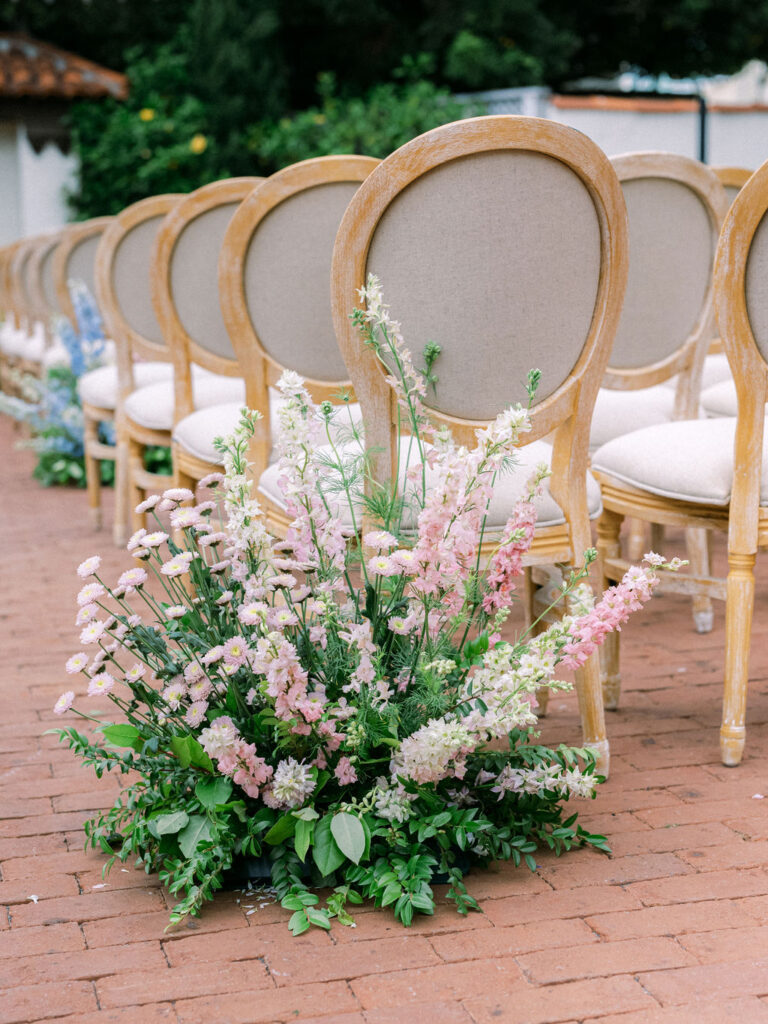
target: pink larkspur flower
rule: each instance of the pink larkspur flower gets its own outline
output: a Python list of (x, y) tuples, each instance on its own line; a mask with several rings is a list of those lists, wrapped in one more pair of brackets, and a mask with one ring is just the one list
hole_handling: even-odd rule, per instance
[(101, 562), (100, 556), (95, 555), (80, 563), (77, 569), (77, 574), (80, 578), (85, 579), (95, 574), (99, 569)]
[(70, 710), (74, 702), (75, 695), (73, 691), (67, 691), (60, 696), (56, 702), (53, 709), (54, 713), (60, 716)]
[(354, 767), (347, 757), (341, 757), (334, 771), (334, 773), (340, 785), (344, 786), (354, 783), (357, 779), (357, 775)]

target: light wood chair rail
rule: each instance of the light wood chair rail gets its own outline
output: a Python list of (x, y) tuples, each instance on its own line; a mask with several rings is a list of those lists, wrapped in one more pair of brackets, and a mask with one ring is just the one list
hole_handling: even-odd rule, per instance
[[(138, 360), (144, 367), (170, 363), (169, 350), (153, 312), (150, 296), (150, 261), (157, 230), (166, 215), (181, 198), (180, 194), (162, 194), (134, 203), (109, 221), (101, 235), (95, 255), (94, 284), (96, 297), (106, 334), (115, 344), (115, 368), (102, 368), (90, 380), (81, 382), (81, 389), (90, 399), (83, 397), (86, 437), (86, 471), (92, 522), (98, 527), (101, 517), (100, 479), (102, 459), (115, 459), (115, 506), (113, 532), (116, 543), (125, 543), (129, 520), (128, 474), (129, 442), (123, 406), (126, 398), (142, 381), (137, 381), (135, 367)], [(114, 448), (100, 444), (98, 437), (98, 423), (111, 420), (115, 421), (116, 443)], [(167, 435), (146, 443), (170, 444)]]
[[(664, 580), (667, 589), (690, 593), (702, 593), (726, 601), (726, 629), (723, 710), (720, 734), (720, 750), (724, 765), (738, 765), (745, 745), (750, 634), (754, 600), (754, 566), (758, 546), (768, 542), (768, 503), (761, 495), (765, 406), (768, 388), (768, 368), (764, 353), (768, 352), (768, 290), (765, 283), (765, 269), (768, 258), (768, 228), (764, 216), (768, 207), (768, 163), (752, 176), (732, 204), (722, 227), (714, 264), (714, 309), (738, 393), (738, 414), (734, 429), (733, 421), (703, 420), (693, 424), (670, 424), (655, 438), (646, 434), (639, 440), (650, 463), (658, 446), (679, 450), (675, 495), (667, 493), (647, 465), (638, 472), (642, 479), (622, 475), (617, 462), (594, 469), (602, 485), (605, 512), (598, 526), (600, 554), (606, 580), (617, 579), (625, 567), (619, 555), (618, 534), (624, 515), (640, 516), (652, 523), (728, 531), (728, 581), (690, 576)], [(604, 648), (607, 687), (617, 694), (620, 685), (618, 636)], [(686, 479), (684, 467), (696, 462)]]
[[(265, 180), (240, 206), (227, 229), (219, 259), (219, 285), (222, 314), (246, 382), (248, 405), (263, 412), (250, 452), (256, 481), (267, 468), (272, 448), (269, 391), (286, 368), (299, 372), (316, 401), (331, 399), (350, 383), (336, 340), (329, 301), (330, 266), (336, 232), (348, 202), (380, 161), (356, 154), (315, 158), (287, 167)], [(283, 511), (264, 498), (276, 530), (288, 525)]]
[[(628, 245), (626, 205), (615, 171), (602, 151), (582, 133), (550, 121), (517, 116), (492, 116), (466, 120), (432, 130), (404, 145), (372, 172), (350, 204), (339, 229), (332, 266), (332, 310), (338, 341), (362, 410), (373, 475), (383, 483), (395, 477), (396, 399), (382, 368), (365, 347), (349, 316), (370, 271), (379, 275), (385, 296), (412, 352), (431, 339), (443, 347), (435, 368), (440, 382), (425, 400), (435, 419), (448, 425), (459, 442), (475, 445), (475, 432), (523, 394), (527, 369), (538, 365), (544, 372), (540, 392), (531, 412), (532, 431), (524, 436), (524, 446), (553, 433), (551, 493), (565, 522), (537, 530), (528, 562), (580, 564), (591, 542), (587, 491), (589, 420), (618, 326), (627, 277)], [(608, 753), (597, 660), (593, 658), (579, 675), (578, 688), (585, 742), (597, 749), (607, 770)]]
[(49, 339), (51, 335), (51, 320), (61, 313), (53, 283), (52, 263), (56, 248), (63, 239), (63, 231), (58, 231), (45, 237), (42, 243), (35, 249), (30, 258), (29, 271), (31, 301), (37, 316), (43, 323)]
[[(734, 200), (743, 186), (749, 179), (754, 172), (750, 169), (740, 167), (724, 166), (712, 168), (723, 186), (730, 202)], [(724, 351), (721, 339), (717, 337), (710, 342), (709, 354), (720, 354)]]

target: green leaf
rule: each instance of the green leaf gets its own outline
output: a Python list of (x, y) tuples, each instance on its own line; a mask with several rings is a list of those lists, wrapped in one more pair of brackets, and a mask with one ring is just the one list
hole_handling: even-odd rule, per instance
[(318, 812), (313, 807), (309, 806), (292, 812), (295, 818), (308, 822), (317, 820), (319, 816)]
[(229, 779), (221, 777), (210, 779), (202, 779), (195, 785), (195, 794), (200, 802), (206, 809), (213, 810), (217, 805), (226, 803), (232, 792), (232, 784)]
[(289, 929), (294, 936), (300, 935), (311, 927), (305, 910), (297, 910), (291, 917), (289, 921)]
[(198, 815), (192, 815), (187, 825), (179, 835), (179, 847), (186, 858), (192, 859), (199, 844), (211, 839), (211, 823), (208, 818)]
[(306, 910), (306, 915), (311, 924), (322, 928), (329, 931), (331, 927), (330, 921), (326, 913), (316, 908), (310, 908)]
[(264, 837), (265, 841), (271, 845), (279, 845), (294, 834), (297, 822), (297, 818), (292, 813), (288, 813), (280, 818), (270, 829)]
[(330, 875), (343, 863), (346, 858), (339, 848), (332, 834), (331, 827), (333, 815), (326, 815), (316, 824), (314, 836), (313, 851), (313, 858), (319, 870), (324, 877)]
[(310, 845), (315, 826), (313, 821), (307, 821), (299, 818), (296, 825), (294, 843), (296, 853), (301, 861), (304, 862)]
[(159, 836), (173, 834), (180, 832), (189, 822), (189, 816), (184, 810), (173, 812), (161, 815), (151, 821), (151, 825), (155, 833)]
[(183, 769), (191, 765), (212, 772), (214, 771), (213, 763), (197, 740), (190, 736), (173, 736), (170, 743), (172, 751), (179, 760)]
[(365, 831), (358, 817), (345, 812), (341, 812), (333, 815), (330, 826), (332, 835), (342, 853), (357, 865), (365, 852), (366, 842)]
[(141, 749), (142, 743), (140, 731), (135, 726), (128, 724), (113, 724), (103, 727), (101, 730), (107, 742), (117, 747), (127, 747), (135, 749)]

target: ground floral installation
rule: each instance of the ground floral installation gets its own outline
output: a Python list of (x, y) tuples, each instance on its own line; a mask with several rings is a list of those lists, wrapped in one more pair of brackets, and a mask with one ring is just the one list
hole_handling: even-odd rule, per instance
[[(606, 635), (651, 596), (663, 558), (652, 556), (594, 603), (544, 629), (507, 643), (500, 634), (535, 526), (534, 500), (547, 473), (543, 467), (530, 480), (488, 559), (479, 560), (487, 507), (497, 474), (510, 470), (516, 444), (530, 422), (525, 408), (510, 408), (482, 431), (470, 452), (431, 424), (422, 402), (440, 349), (431, 345), (425, 372), (417, 372), (372, 278), (353, 317), (374, 356), (385, 364), (401, 410), (401, 453), (395, 485), (374, 484), (352, 416), (326, 403), (315, 407), (297, 374), (286, 372), (280, 382), (279, 475), (292, 523), (283, 542), (269, 535), (248, 478), (247, 451), (258, 414), (245, 411), (236, 433), (220, 443), (225, 469), (199, 485), (219, 499), (196, 503), (190, 490), (175, 488), (140, 504), (157, 522), (133, 535), (127, 547), (138, 562), (111, 586), (100, 576), (98, 555), (81, 564), (78, 620), (82, 650), (67, 661), (67, 672), (86, 677), (88, 697), (107, 693), (124, 720), (114, 724), (77, 709), (96, 724), (94, 739), (68, 728), (56, 731), (98, 774), (113, 768), (130, 776), (115, 806), (86, 825), (87, 843), (122, 861), (134, 856), (179, 896), (171, 923), (199, 910), (238, 859), (262, 857), (297, 935), (314, 925), (328, 929), (332, 918), (351, 924), (347, 906), (371, 898), (409, 926), (415, 913), (434, 912), (433, 883), (442, 880), (461, 914), (477, 906), (461, 881), (468, 868), (501, 859), (535, 868), (534, 854), (541, 844), (558, 853), (584, 843), (605, 850), (605, 837), (587, 834), (563, 808), (571, 797), (591, 797), (600, 778), (591, 750), (537, 745), (535, 693), (540, 688), (563, 689), (555, 669), (580, 667)], [(572, 604), (583, 590), (583, 572), (572, 572), (562, 589)], [(76, 711), (71, 690), (56, 703), (57, 713)], [(163, 583), (161, 599), (149, 589), (150, 571)]]

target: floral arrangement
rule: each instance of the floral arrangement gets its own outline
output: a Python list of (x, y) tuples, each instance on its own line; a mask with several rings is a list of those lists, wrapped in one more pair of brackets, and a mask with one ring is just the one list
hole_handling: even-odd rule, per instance
[[(56, 319), (56, 344), (61, 350), (61, 360), (45, 369), (43, 377), (17, 373), (13, 382), (19, 395), (0, 394), (0, 411), (29, 426), (30, 437), (20, 442), (20, 447), (32, 448), (38, 454), (34, 475), (44, 486), (71, 484), (84, 487), (86, 483), (84, 456), (84, 423), (78, 388), (80, 377), (106, 362), (108, 352), (101, 317), (94, 299), (86, 285), (78, 281), (70, 281), (69, 287), (76, 318), (76, 329), (64, 316)], [(147, 469), (157, 472), (171, 473), (169, 449), (151, 447), (146, 454)], [(108, 485), (114, 482), (114, 462), (101, 460), (102, 484)], [(99, 430), (101, 441), (108, 444), (116, 443), (112, 423), (102, 423)]]
[[(497, 474), (511, 470), (515, 446), (530, 423), (526, 408), (509, 408), (466, 450), (432, 425), (423, 402), (440, 349), (432, 344), (418, 372), (372, 278), (353, 317), (373, 355), (385, 364), (401, 410), (401, 454), (394, 482), (373, 481), (356, 422), (345, 406), (314, 405), (299, 376), (287, 371), (280, 381), (279, 481), (291, 521), (284, 540), (270, 536), (249, 480), (247, 452), (258, 414), (245, 411), (236, 433), (218, 443), (225, 470), (200, 482), (204, 501), (181, 487), (147, 499), (137, 508), (155, 518), (151, 529), (140, 529), (127, 544), (136, 562), (112, 586), (101, 575), (98, 555), (81, 563), (77, 618), (83, 650), (67, 660), (66, 672), (86, 677), (88, 697), (107, 693), (121, 720), (111, 723), (76, 706), (73, 689), (58, 699), (56, 713), (76, 712), (97, 726), (90, 738), (71, 727), (55, 730), (99, 774), (114, 769), (129, 776), (115, 806), (86, 824), (87, 843), (122, 861), (134, 857), (179, 897), (170, 922), (198, 912), (239, 858), (262, 858), (296, 933), (351, 921), (347, 906), (371, 898), (408, 926), (416, 913), (434, 912), (433, 884), (444, 881), (461, 914), (476, 906), (462, 879), (471, 866), (502, 859), (533, 868), (539, 846), (560, 853), (582, 843), (606, 850), (606, 838), (586, 832), (564, 807), (572, 797), (591, 798), (600, 779), (593, 751), (575, 748), (550, 749), (536, 742), (536, 692), (566, 688), (556, 669), (580, 667), (604, 638), (652, 595), (659, 567), (677, 567), (656, 555), (593, 604), (584, 596), (584, 571), (572, 572), (562, 586), (573, 612), (545, 628), (504, 639), (502, 634), (536, 521), (535, 500), (547, 470), (536, 471), (485, 561), (480, 558), (487, 508)], [(539, 376), (528, 378), (531, 400)], [(322, 903), (316, 888), (331, 890)]]

